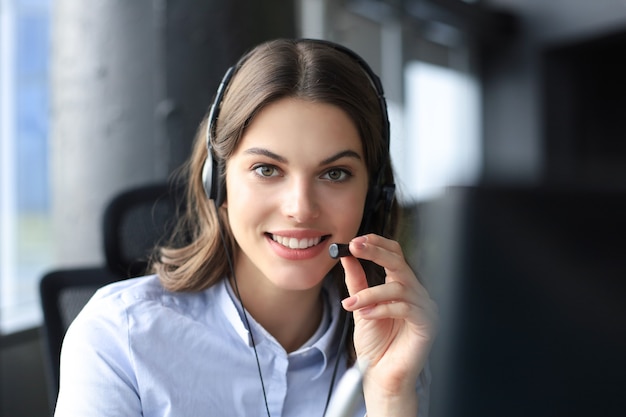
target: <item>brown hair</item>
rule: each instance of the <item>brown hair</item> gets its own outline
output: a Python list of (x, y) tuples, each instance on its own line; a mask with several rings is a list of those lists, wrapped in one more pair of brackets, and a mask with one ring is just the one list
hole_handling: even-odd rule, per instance
[[(213, 154), (218, 161), (226, 161), (236, 149), (249, 123), (262, 108), (282, 98), (292, 97), (335, 105), (344, 110), (356, 125), (362, 140), (370, 182), (377, 178), (388, 185), (394, 183), (388, 148), (388, 133), (382, 117), (387, 117), (381, 106), (377, 92), (362, 65), (349, 54), (325, 42), (310, 40), (295, 40), (279, 39), (259, 45), (242, 58), (236, 66), (234, 75), (225, 91), (212, 140)], [(186, 197), (186, 213), (181, 219), (175, 238), (169, 246), (160, 248), (152, 267), (159, 276), (165, 288), (172, 291), (200, 291), (214, 284), (230, 274), (229, 260), (225, 245), (232, 256), (237, 256), (236, 245), (229, 228), (226, 211), (222, 208), (217, 209), (207, 197), (203, 186), (202, 171), (207, 156), (206, 133), (209, 122), (206, 117), (199, 127), (191, 157), (183, 169), (187, 178)], [(384, 272), (372, 263), (363, 262), (371, 286), (384, 282)], [(380, 231), (385, 220), (382, 207), (376, 207), (369, 230), (360, 230), (364, 233)], [(394, 236), (399, 220), (398, 208), (394, 201), (390, 213), (387, 234)], [(334, 276), (344, 276), (339, 264), (331, 270)], [(341, 292), (346, 295), (345, 285), (340, 284)]]

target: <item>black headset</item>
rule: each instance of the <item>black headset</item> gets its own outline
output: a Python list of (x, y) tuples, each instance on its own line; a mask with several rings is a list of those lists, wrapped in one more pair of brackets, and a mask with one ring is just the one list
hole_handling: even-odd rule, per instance
[[(395, 184), (384, 184), (384, 177), (387, 163), (389, 159), (390, 127), (386, 102), (383, 87), (379, 78), (363, 58), (349, 48), (327, 40), (309, 39), (303, 39), (295, 42), (305, 41), (327, 46), (343, 53), (351, 58), (359, 65), (369, 78), (377, 94), (382, 118), (381, 122), (383, 138), (386, 147), (387, 155), (383, 158), (383, 162), (374, 180), (369, 187), (364, 209), (364, 214), (360, 232), (369, 231), (374, 214), (379, 209), (380, 204), (384, 204), (385, 216), (385, 224), (394, 199), (395, 191)], [(212, 150), (212, 140), (214, 136), (221, 105), (227, 88), (236, 71), (248, 56), (244, 55), (238, 63), (228, 69), (221, 81), (209, 113), (206, 135), (207, 157), (204, 164), (202, 174), (202, 180), (207, 197), (214, 201), (215, 207), (220, 207), (226, 198), (226, 187), (223, 174), (225, 167), (223, 161), (218, 161)], [(384, 233), (384, 227), (380, 234)]]

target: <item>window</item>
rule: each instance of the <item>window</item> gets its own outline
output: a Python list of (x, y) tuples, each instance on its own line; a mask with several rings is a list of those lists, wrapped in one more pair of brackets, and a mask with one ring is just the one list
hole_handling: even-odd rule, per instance
[(0, 0), (0, 117), (0, 333), (7, 333), (39, 324), (41, 317), (39, 305), (38, 286), (39, 279), (52, 263), (52, 254), (48, 162), (48, 83), (51, 0)]
[(438, 196), (449, 185), (469, 185), (475, 183), (480, 175), (482, 147), (480, 140), (480, 97), (478, 81), (470, 75), (453, 69), (418, 61), (410, 61), (405, 67), (405, 97), (406, 113), (404, 129), (407, 150), (402, 154), (413, 163), (406, 162), (402, 165), (409, 171), (404, 173), (407, 178), (412, 178), (405, 185), (407, 192), (412, 200), (421, 201)]

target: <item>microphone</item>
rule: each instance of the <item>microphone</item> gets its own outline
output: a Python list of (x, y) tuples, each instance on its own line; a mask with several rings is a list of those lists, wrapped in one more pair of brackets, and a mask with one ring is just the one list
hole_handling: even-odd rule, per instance
[(329, 255), (334, 259), (336, 259), (340, 257), (352, 256), (352, 255), (349, 249), (349, 244), (339, 243), (332, 243), (329, 247)]

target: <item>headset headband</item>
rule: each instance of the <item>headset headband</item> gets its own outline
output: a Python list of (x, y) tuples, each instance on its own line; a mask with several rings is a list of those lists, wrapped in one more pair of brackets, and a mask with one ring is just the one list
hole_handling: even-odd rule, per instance
[[(390, 128), (384, 90), (380, 79), (374, 72), (365, 60), (349, 48), (327, 40), (311, 39), (298, 39), (295, 43), (307, 42), (330, 47), (350, 57), (366, 74), (376, 92), (381, 113), (381, 123), (383, 138), (387, 155), (383, 160), (383, 164), (369, 188), (364, 211), (364, 220), (361, 228), (363, 232), (368, 231), (373, 215), (377, 211), (379, 204), (385, 202), (385, 219), (394, 199), (395, 184), (383, 184), (390, 146)], [(223, 178), (224, 163), (216, 159), (212, 142), (214, 138), (221, 105), (228, 86), (237, 69), (241, 67), (249, 55), (248, 52), (233, 66), (228, 69), (221, 81), (209, 112), (206, 135), (207, 157), (202, 171), (204, 188), (208, 198), (214, 201), (215, 207), (220, 207), (226, 198), (226, 189)]]

